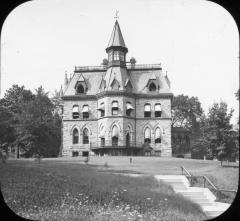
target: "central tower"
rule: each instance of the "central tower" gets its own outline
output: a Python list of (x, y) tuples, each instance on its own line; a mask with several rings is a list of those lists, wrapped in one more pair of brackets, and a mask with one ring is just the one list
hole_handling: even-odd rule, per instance
[(128, 49), (125, 44), (121, 31), (118, 21), (116, 19), (114, 26), (106, 51), (108, 55), (108, 64), (106, 74), (104, 78), (104, 88), (101, 88), (101, 91), (125, 91), (131, 89), (131, 86), (130, 77), (127, 71), (126, 62), (126, 55), (128, 51)]
[(108, 67), (117, 66), (126, 67), (126, 54), (128, 51), (128, 50), (125, 44), (121, 31), (118, 21), (116, 19), (115, 23), (108, 46), (106, 49), (106, 51), (108, 54)]

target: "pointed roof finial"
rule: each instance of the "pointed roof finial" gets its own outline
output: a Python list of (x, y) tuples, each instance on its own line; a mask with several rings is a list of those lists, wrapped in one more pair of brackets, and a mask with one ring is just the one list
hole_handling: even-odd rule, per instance
[(116, 11), (114, 19), (115, 17), (116, 21), (119, 17), (118, 13), (120, 12), (117, 10)]

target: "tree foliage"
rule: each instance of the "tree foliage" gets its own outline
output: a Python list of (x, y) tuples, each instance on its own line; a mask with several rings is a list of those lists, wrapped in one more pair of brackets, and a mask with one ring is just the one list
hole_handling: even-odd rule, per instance
[(183, 95), (179, 95), (174, 97), (172, 104), (172, 126), (175, 127), (182, 127), (190, 129), (194, 129), (199, 127), (199, 120), (203, 113), (203, 111), (200, 103), (197, 97), (190, 97)]
[(226, 159), (230, 160), (235, 158), (238, 153), (237, 136), (237, 132), (232, 130), (232, 125), (230, 122), (232, 116), (233, 110), (228, 111), (228, 107), (226, 103), (221, 101), (220, 103), (214, 103), (209, 110), (207, 117), (204, 122), (202, 129), (201, 127), (202, 135), (195, 145), (196, 146), (200, 146), (200, 144), (204, 143), (202, 151), (203, 151), (207, 158), (211, 159), (213, 158)]
[(239, 96), (240, 90), (239, 88), (235, 94), (236, 97), (239, 102)]
[(13, 115), (6, 107), (2, 106), (0, 106), (0, 146), (4, 149), (6, 148), (6, 144), (11, 143), (15, 140), (15, 133), (13, 125), (14, 120)]
[[(8, 136), (12, 138), (7, 141), (9, 145), (14, 145), (18, 147), (21, 151), (23, 156), (30, 157), (36, 154), (46, 157), (53, 157), (58, 155), (59, 149), (61, 142), (61, 119), (59, 115), (54, 111), (54, 105), (48, 97), (48, 93), (45, 93), (43, 88), (39, 87), (34, 94), (30, 91), (25, 89), (24, 86), (20, 87), (17, 85), (13, 85), (13, 87), (9, 89), (3, 99), (0, 100), (0, 115), (6, 115), (9, 123), (9, 131), (7, 131)], [(1, 121), (0, 128), (4, 126), (4, 122)], [(5, 141), (0, 135), (0, 142)]]

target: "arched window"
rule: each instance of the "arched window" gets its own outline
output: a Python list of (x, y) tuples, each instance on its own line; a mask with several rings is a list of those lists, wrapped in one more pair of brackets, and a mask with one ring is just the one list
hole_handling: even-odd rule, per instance
[(150, 104), (145, 104), (144, 109), (144, 117), (151, 117), (151, 108)]
[(150, 128), (147, 127), (144, 132), (144, 143), (151, 143), (151, 132)]
[(157, 127), (155, 131), (155, 143), (161, 143), (161, 131), (159, 127)]
[(89, 132), (87, 128), (86, 127), (83, 131), (83, 144), (89, 144)]
[(156, 91), (156, 86), (153, 82), (151, 83), (150, 83), (149, 87), (149, 91)]
[(132, 109), (133, 111), (134, 109), (131, 103), (129, 102), (127, 102), (126, 105), (126, 114), (127, 116), (131, 116)]
[(77, 93), (80, 94), (84, 93), (84, 88), (82, 84), (79, 84), (77, 87)]
[(73, 131), (72, 135), (73, 137), (73, 144), (78, 144), (79, 142), (79, 134), (77, 129), (75, 128)]
[(129, 132), (127, 132), (126, 139), (126, 146), (129, 147), (130, 145), (130, 136)]
[(118, 101), (113, 101), (112, 104), (112, 115), (118, 115)]
[(161, 104), (159, 103), (157, 104), (155, 104), (155, 117), (161, 117), (162, 110), (161, 109)]
[(79, 118), (79, 106), (78, 105), (74, 105), (72, 111), (72, 115), (73, 119), (75, 119)]
[(118, 140), (119, 134), (119, 130), (117, 126), (114, 126), (112, 129), (112, 146), (118, 146)]

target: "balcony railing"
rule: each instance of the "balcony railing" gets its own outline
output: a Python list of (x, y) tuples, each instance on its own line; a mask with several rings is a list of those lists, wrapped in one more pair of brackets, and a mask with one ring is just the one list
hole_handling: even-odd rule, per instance
[(125, 65), (127, 66), (127, 69), (161, 69), (161, 65), (160, 63), (158, 64), (134, 64), (136, 65), (129, 64)]
[[(131, 70), (146, 69), (161, 69), (161, 65), (160, 63), (158, 64), (134, 64), (136, 65), (128, 64), (126, 65), (127, 69)], [(88, 71), (105, 71), (107, 70), (107, 66), (102, 65), (100, 66), (75, 66), (75, 72)]]
[(108, 68), (105, 66), (75, 66), (75, 72), (88, 71), (97, 71), (95, 70), (99, 71), (100, 70), (104, 71)]

